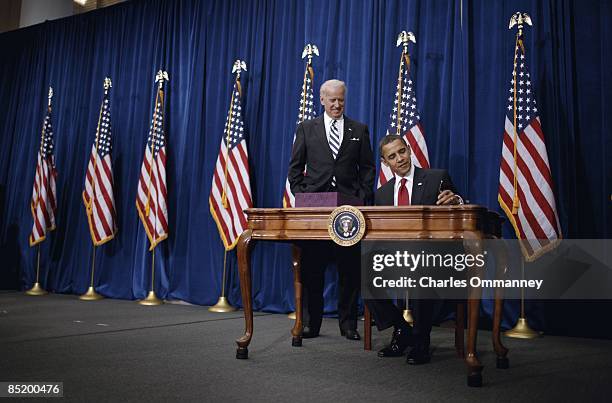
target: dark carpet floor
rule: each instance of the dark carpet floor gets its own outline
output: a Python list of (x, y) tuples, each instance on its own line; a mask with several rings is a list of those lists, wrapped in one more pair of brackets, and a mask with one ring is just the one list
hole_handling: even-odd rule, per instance
[(379, 359), (375, 352), (389, 340), (390, 332), (374, 332), (374, 350), (366, 353), (361, 342), (352, 342), (340, 337), (335, 319), (324, 319), (321, 338), (305, 341), (302, 348), (291, 347), (290, 329), (293, 323), (285, 315), (257, 313), (254, 322), (255, 329), (248, 360), (236, 360), (234, 339), (242, 334), (244, 327), (242, 312), (222, 314), (208, 312), (206, 307), (167, 303), (156, 307), (143, 307), (132, 301), (109, 300), (82, 303), (76, 296), (56, 295), (32, 297), (16, 292), (1, 292), (0, 297), (0, 381), (61, 381), (64, 385), (64, 400), (78, 402), (101, 401), (241, 401), (322, 402), (467, 401), (515, 401), (519, 402), (576, 401), (612, 401), (612, 341), (545, 336), (535, 340), (503, 339), (509, 349), (510, 369), (497, 370), (489, 332), (479, 332), (479, 356), (485, 366), (483, 388), (467, 388), (464, 363), (454, 355), (453, 329), (435, 327), (432, 334), (433, 358), (431, 364), (415, 367), (406, 365), (403, 358)]

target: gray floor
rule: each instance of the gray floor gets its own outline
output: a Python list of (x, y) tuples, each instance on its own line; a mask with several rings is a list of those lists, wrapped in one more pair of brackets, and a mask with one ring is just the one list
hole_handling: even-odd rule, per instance
[(0, 296), (0, 381), (60, 381), (64, 383), (64, 400), (73, 401), (309, 401), (461, 401), (610, 401), (612, 392), (612, 341), (554, 337), (544, 337), (534, 340), (504, 339), (510, 350), (510, 370), (495, 369), (495, 356), (490, 345), (490, 332), (480, 332), (479, 355), (485, 366), (483, 388), (476, 389), (465, 386), (465, 364), (454, 355), (452, 329), (434, 328), (431, 341), (435, 349), (432, 363), (419, 367), (407, 366), (403, 358), (379, 360), (375, 353), (388, 339), (391, 334), (374, 332), (374, 351), (365, 353), (360, 342), (351, 342), (339, 337), (336, 320), (325, 319), (320, 339), (305, 340), (302, 348), (291, 348), (289, 332), (292, 322), (284, 315), (257, 313), (249, 360), (236, 360), (234, 339), (242, 334), (244, 327), (242, 313), (210, 314), (205, 307), (176, 304), (166, 304), (156, 307), (143, 307), (132, 301), (112, 300), (81, 302), (75, 296), (59, 295), (31, 297), (15, 292), (2, 292)]

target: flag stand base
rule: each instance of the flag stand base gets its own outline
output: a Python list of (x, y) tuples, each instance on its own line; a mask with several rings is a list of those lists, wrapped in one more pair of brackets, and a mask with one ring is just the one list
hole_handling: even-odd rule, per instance
[(104, 297), (96, 292), (94, 288), (95, 287), (90, 286), (85, 294), (79, 296), (79, 299), (85, 301), (92, 301), (104, 299)]
[(407, 309), (403, 310), (403, 317), (406, 322), (411, 326), (413, 326), (414, 322), (413, 316), (411, 311), (410, 309)]
[(36, 282), (31, 289), (27, 290), (26, 293), (28, 295), (35, 296), (46, 295), (47, 293), (47, 291), (42, 288), (40, 284), (41, 283)]
[(146, 306), (155, 306), (163, 304), (163, 301), (158, 298), (153, 290), (151, 290), (146, 298), (142, 300), (138, 301), (138, 304)]
[(226, 312), (232, 312), (237, 310), (236, 308), (229, 304), (226, 297), (222, 296), (214, 306), (209, 307), (208, 311), (213, 312), (223, 313)]
[(525, 339), (529, 339), (538, 338), (540, 335), (540, 333), (530, 328), (525, 318), (524, 317), (520, 317), (515, 327), (505, 332), (504, 335), (508, 337)]

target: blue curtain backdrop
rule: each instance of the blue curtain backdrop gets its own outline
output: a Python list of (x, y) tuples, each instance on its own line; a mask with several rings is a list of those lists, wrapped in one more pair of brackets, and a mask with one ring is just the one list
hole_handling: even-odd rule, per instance
[[(304, 64), (300, 57), (305, 43), (315, 43), (322, 54), (314, 59), (316, 87), (329, 78), (340, 78), (348, 84), (346, 115), (369, 124), (373, 144), (385, 134), (395, 89), (400, 50), (395, 46), (397, 34), (404, 29), (415, 33), (418, 42), (410, 48), (418, 102), (433, 167), (448, 168), (464, 198), (500, 212), (497, 201), (498, 173), (505, 104), (511, 75), (515, 31), (508, 31), (508, 20), (515, 11), (529, 12), (535, 26), (526, 28), (526, 49), (548, 148), (563, 233), (566, 238), (609, 238), (612, 225), (610, 202), (612, 171), (609, 163), (612, 85), (611, 3), (596, 1), (378, 0), (303, 0), (216, 0), (198, 1), (140, 0), (0, 35), (2, 58), (0, 62), (0, 242), (2, 287), (18, 277), (18, 288), (30, 287), (35, 278), (36, 252), (27, 242), (32, 223), (29, 205), (48, 85), (53, 85), (58, 199), (57, 228), (41, 246), (41, 281), (48, 291), (82, 294), (89, 285), (92, 246), (81, 198), (87, 161), (94, 136), (105, 75), (113, 79), (111, 97), (115, 191), (119, 232), (114, 240), (96, 250), (96, 281), (99, 292), (111, 298), (145, 298), (150, 282), (151, 253), (135, 208), (136, 188), (152, 111), (155, 71), (168, 70), (166, 121), (170, 237), (156, 249), (156, 292), (162, 297), (206, 305), (214, 304), (220, 294), (224, 250), (207, 206), (211, 180), (230, 99), (233, 60), (245, 60), (243, 113), (247, 131), (254, 204), (258, 207), (280, 207), (295, 125)], [(257, 244), (253, 254), (254, 308), (279, 312), (293, 310), (293, 292), (289, 245)], [(234, 251), (228, 253), (229, 302), (241, 305)], [(335, 311), (335, 288), (327, 289), (326, 311)], [(508, 304), (508, 324), (515, 320), (516, 305)]]

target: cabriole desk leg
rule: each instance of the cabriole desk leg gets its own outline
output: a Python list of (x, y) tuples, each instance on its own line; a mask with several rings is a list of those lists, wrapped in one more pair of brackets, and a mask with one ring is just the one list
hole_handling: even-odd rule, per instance
[[(465, 360), (467, 367), (467, 384), (471, 387), (478, 387), (482, 386), (482, 373), (483, 367), (478, 358), (476, 352), (476, 345), (477, 337), (480, 302), (482, 291), (481, 287), (470, 287), (468, 291), (467, 309), (468, 325), (468, 330), (466, 351)], [(480, 236), (471, 234), (467, 234), (464, 244), (467, 252), (474, 255), (482, 253), (483, 249), (482, 240)], [(469, 274), (480, 276), (483, 275), (479, 270)]]
[(243, 232), (238, 241), (237, 248), (239, 276), (240, 276), (240, 287), (244, 310), (245, 326), (245, 334), (236, 340), (238, 347), (236, 353), (236, 359), (248, 359), (248, 346), (251, 340), (253, 332), (253, 320), (251, 274), (250, 259), (252, 244), (252, 231), (248, 230)]

